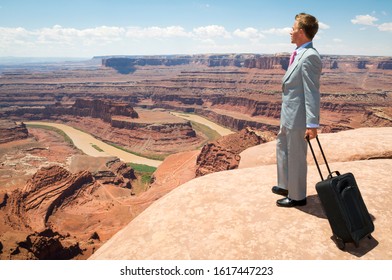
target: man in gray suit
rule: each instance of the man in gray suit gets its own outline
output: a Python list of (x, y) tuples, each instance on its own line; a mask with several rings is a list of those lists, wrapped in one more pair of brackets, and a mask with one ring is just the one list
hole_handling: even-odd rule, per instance
[(316, 137), (319, 125), (320, 105), (320, 92), (319, 92), (322, 63), (319, 54), (313, 47), (312, 41), (318, 30), (318, 21), (314, 16), (304, 13), (296, 15), (294, 24), (291, 33), (291, 40), (297, 47), (290, 60), (291, 64), (288, 67), (287, 71), (282, 80), (282, 88), (283, 92), (280, 125), (280, 130), (277, 137), (277, 146), (276, 150), (277, 156), (278, 185), (272, 188), (273, 193), (285, 196), (285, 198), (277, 200), (277, 206), (284, 207), (293, 207), (306, 205), (307, 163), (306, 159), (307, 151), (307, 144), (306, 137), (312, 139)]

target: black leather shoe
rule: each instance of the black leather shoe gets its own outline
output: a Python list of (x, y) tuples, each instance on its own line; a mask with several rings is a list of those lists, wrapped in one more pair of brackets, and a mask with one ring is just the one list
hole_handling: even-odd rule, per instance
[(290, 207), (301, 206), (305, 206), (307, 202), (306, 199), (306, 198), (302, 200), (293, 200), (287, 197), (286, 198), (280, 199), (276, 201), (277, 206), (282, 207)]
[(283, 196), (287, 196), (288, 194), (288, 190), (281, 188), (277, 186), (273, 186), (272, 188), (272, 192), (275, 194), (281, 195)]

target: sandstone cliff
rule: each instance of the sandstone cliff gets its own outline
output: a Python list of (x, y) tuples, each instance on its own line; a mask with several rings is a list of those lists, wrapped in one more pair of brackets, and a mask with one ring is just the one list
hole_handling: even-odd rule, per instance
[(49, 117), (49, 118), (54, 115), (70, 115), (74, 116), (87, 117), (98, 118), (106, 122), (111, 123), (114, 116), (122, 116), (127, 117), (132, 119), (139, 117), (137, 113), (129, 103), (123, 102), (115, 102), (110, 100), (94, 99), (86, 99), (78, 98), (72, 106), (63, 106), (57, 102), (54, 106), (48, 106), (42, 110), (42, 115)]
[(129, 103), (121, 102), (115, 102), (108, 100), (100, 100), (95, 99), (91, 100), (85, 99), (77, 99), (74, 105), (70, 108), (71, 112), (68, 114), (79, 116), (89, 116), (95, 118), (100, 118), (106, 122), (111, 122), (113, 116), (117, 115), (132, 118), (138, 118), (138, 114)]

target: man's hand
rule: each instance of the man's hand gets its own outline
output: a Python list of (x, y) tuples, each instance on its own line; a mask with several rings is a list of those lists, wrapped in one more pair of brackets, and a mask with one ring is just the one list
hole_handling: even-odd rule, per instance
[(307, 128), (305, 133), (305, 137), (303, 138), (311, 140), (312, 139), (316, 138), (317, 134), (317, 128)]

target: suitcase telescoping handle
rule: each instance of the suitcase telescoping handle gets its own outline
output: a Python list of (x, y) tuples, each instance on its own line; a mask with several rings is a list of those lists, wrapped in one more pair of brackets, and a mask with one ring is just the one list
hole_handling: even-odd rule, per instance
[[(317, 167), (319, 173), (322, 180), (323, 181), (324, 179), (319, 165), (316, 157), (312, 146), (308, 135), (306, 138), (306, 141), (307, 139), (311, 151)], [(331, 172), (323, 150), (319, 140), (318, 136), (316, 136), (316, 139), (322, 155), (327, 168), (329, 173), (328, 178), (332, 178), (332, 176), (333, 172)], [(341, 174), (337, 171), (333, 171), (338, 175), (340, 175)]]

